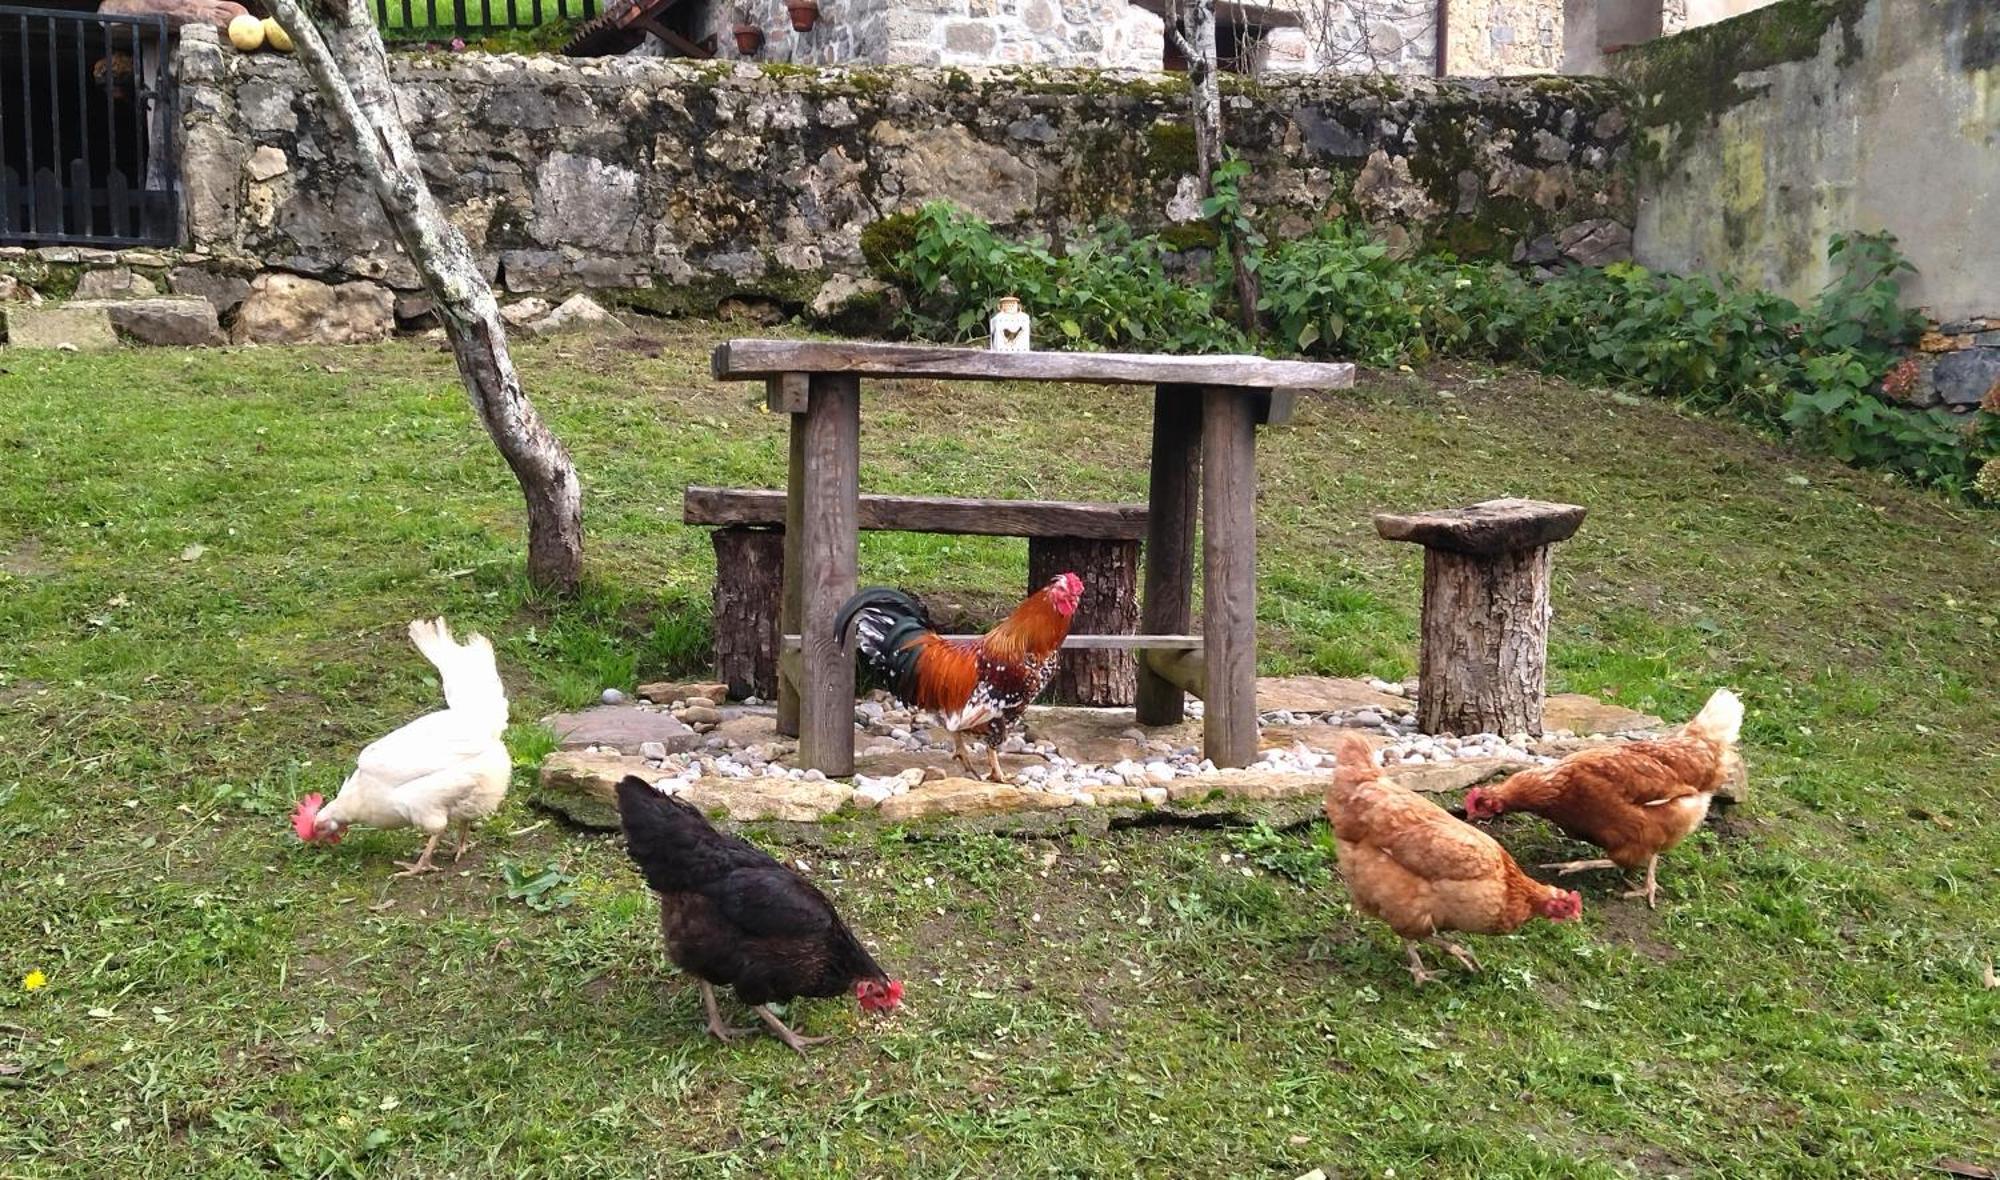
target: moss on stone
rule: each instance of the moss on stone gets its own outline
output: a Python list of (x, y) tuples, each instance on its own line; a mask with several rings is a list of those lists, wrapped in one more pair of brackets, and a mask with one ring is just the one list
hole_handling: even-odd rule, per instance
[(1183, 252), (1198, 249), (1216, 249), (1220, 244), (1222, 238), (1214, 223), (1204, 220), (1172, 224), (1162, 229), (1158, 236), (1161, 242), (1174, 251)]
[(864, 227), (859, 236), (859, 246), (865, 262), (871, 274), (887, 282), (896, 283), (903, 277), (899, 259), (913, 247), (919, 215), (915, 210), (905, 210), (880, 219)]
[(1843, 32), (1838, 65), (1850, 65), (1863, 52), (1857, 26), (1870, 0), (1783, 0), (1744, 16), (1659, 39), (1615, 55), (1611, 69), (1637, 92), (1636, 121), (1641, 127), (1671, 128), (1671, 136), (1658, 143), (1662, 156), (1673, 157), (1724, 111), (1763, 94), (1766, 87), (1739, 85), (1742, 75), (1786, 63), (1810, 60), (1818, 55), (1828, 30), (1838, 21)]
[(1157, 178), (1185, 175), (1195, 171), (1197, 157), (1194, 131), (1191, 123), (1162, 121), (1150, 125), (1143, 134), (1142, 166), (1147, 175)]
[(82, 276), (90, 267), (80, 263), (50, 262), (33, 254), (22, 258), (0, 259), (0, 275), (6, 275), (31, 288), (45, 298), (64, 301), (72, 296)]

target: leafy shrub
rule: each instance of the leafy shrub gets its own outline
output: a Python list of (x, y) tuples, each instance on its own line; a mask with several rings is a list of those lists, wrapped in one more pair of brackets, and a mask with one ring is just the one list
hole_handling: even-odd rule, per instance
[[(1616, 384), (1734, 414), (1857, 465), (1884, 469), (1957, 494), (1969, 492), (1983, 459), (2000, 458), (2000, 425), (1989, 411), (1974, 424), (1939, 410), (1914, 412), (1885, 400), (1878, 391), (1906, 391), (1915, 373), (1897, 367), (1897, 350), (1911, 339), (1922, 321), (1901, 305), (1897, 281), (1912, 270), (1889, 235), (1837, 234), (1828, 248), (1836, 277), (1807, 307), (1722, 277), (1664, 275), (1630, 263), (1574, 270), (1537, 283), (1509, 266), (1432, 256), (1403, 259), (1361, 228), (1334, 223), (1303, 239), (1267, 243), (1244, 216), (1236, 187), (1244, 168), (1230, 160), (1217, 171), (1217, 194), (1203, 206), (1224, 243), (1246, 242), (1261, 282), (1266, 351), (1392, 365), (1455, 355), (1521, 363), (1574, 380)], [(1177, 275), (1176, 254), (1159, 239), (1110, 222), (1061, 250), (1003, 239), (980, 219), (943, 202), (923, 208), (889, 270), (912, 291), (908, 327), (920, 337), (975, 338), (997, 297), (1016, 294), (1036, 313), (1045, 346), (1235, 352), (1248, 343), (1227, 315), (1233, 306), (1226, 248), (1215, 250), (1210, 268)]]

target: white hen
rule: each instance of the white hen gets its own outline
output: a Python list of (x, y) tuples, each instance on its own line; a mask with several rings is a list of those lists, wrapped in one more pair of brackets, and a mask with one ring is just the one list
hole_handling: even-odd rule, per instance
[(415, 863), (399, 862), (402, 877), (435, 870), (430, 858), (446, 827), (457, 827), (455, 860), (465, 852), (468, 827), (494, 814), (504, 798), (511, 773), (511, 759), (501, 739), (508, 720), (508, 704), (490, 643), (477, 633), (456, 644), (443, 618), (410, 623), (409, 639), (439, 671), (447, 709), (423, 716), (365, 747), (334, 801), (322, 807), (319, 795), (306, 796), (294, 816), (295, 831), (310, 843), (335, 843), (347, 826), (355, 824), (384, 829), (416, 826), (430, 837)]

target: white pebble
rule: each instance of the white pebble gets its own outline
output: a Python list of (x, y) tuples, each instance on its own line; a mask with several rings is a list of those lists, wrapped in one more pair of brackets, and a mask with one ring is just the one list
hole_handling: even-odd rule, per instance
[(1169, 799), (1168, 791), (1162, 787), (1148, 787), (1141, 790), (1141, 797), (1144, 803), (1150, 806), (1157, 807), (1166, 805)]
[(623, 703), (626, 699), (625, 693), (615, 688), (606, 688), (601, 694), (601, 702), (606, 705), (617, 705)]

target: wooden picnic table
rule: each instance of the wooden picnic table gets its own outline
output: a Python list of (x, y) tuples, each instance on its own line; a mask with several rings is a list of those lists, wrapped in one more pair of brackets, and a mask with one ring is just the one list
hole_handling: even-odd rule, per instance
[[(1168, 725), (1184, 719), (1186, 689), (1198, 685), (1205, 703), (1204, 750), (1218, 767), (1246, 766), (1257, 754), (1255, 599), (1255, 428), (1288, 422), (1297, 392), (1352, 387), (1354, 366), (1233, 356), (1026, 352), (879, 343), (736, 339), (715, 348), (711, 368), (719, 381), (764, 380), (771, 410), (791, 415), (787, 488), (779, 727), (799, 737), (799, 764), (836, 777), (853, 773), (855, 665), (833, 628), (839, 608), (858, 588), (860, 379), (1019, 380), (1153, 386), (1153, 421), (1140, 635), (1073, 637), (1076, 646), (1129, 648), (1141, 654), (1135, 719), (1142, 725)], [(1204, 627), (1191, 636), (1194, 540), (1197, 506), (1202, 524)]]

